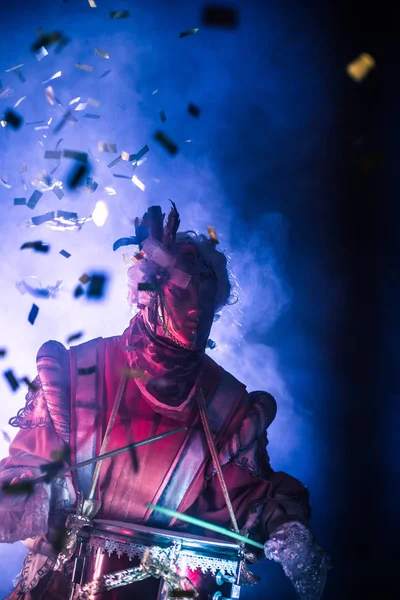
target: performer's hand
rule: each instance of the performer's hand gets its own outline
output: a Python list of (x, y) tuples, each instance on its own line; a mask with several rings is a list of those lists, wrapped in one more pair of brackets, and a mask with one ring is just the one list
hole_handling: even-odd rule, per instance
[(267, 558), (281, 563), (285, 573), (293, 584), (301, 600), (320, 600), (324, 591), (328, 570), (331, 566), (329, 558), (322, 549), (314, 543), (311, 532), (303, 525), (297, 522), (290, 522), (282, 525), (270, 538), (264, 545), (265, 554)]

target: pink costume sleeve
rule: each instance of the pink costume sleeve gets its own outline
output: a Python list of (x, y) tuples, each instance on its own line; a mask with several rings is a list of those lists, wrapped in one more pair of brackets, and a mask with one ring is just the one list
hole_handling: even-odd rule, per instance
[[(34, 478), (44, 475), (39, 466), (56, 461), (53, 452), (64, 453), (68, 447), (69, 431), (69, 358), (67, 350), (57, 342), (49, 341), (41, 347), (37, 356), (38, 375), (34, 382), (36, 391), (30, 390), (26, 397), (26, 404), (10, 422), (14, 426), (21, 428), (9, 448), (9, 456), (0, 462), (0, 484), (11, 481), (15, 478)], [(69, 477), (55, 478), (49, 483), (42, 483), (35, 485), (32, 493), (23, 493), (16, 495), (11, 495), (0, 492), (0, 542), (13, 542), (37, 537), (47, 533), (49, 529), (49, 511), (56, 516), (69, 508), (74, 492)]]
[[(239, 527), (243, 532), (261, 543), (265, 543), (276, 529), (286, 522), (297, 521), (307, 526), (310, 515), (307, 490), (300, 481), (285, 473), (273, 471), (269, 463), (269, 459), (266, 449), (267, 443), (266, 430), (272, 420), (269, 415), (273, 402), (272, 410), (276, 410), (274, 398), (264, 392), (254, 396), (254, 404), (236, 434), (224, 443), (219, 453), (220, 462)], [(186, 513), (202, 519), (231, 529), (229, 514), (219, 481), (214, 469), (210, 467), (206, 475), (206, 485), (202, 494)]]

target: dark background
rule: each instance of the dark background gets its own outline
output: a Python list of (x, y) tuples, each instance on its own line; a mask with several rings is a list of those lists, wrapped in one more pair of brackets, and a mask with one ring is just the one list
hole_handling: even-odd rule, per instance
[[(399, 419), (398, 346), (400, 294), (398, 180), (400, 171), (399, 152), (399, 26), (389, 3), (339, 2), (258, 2), (250, 0), (236, 3), (244, 17), (238, 30), (221, 39), (221, 52), (232, 52), (232, 72), (238, 75), (224, 101), (209, 88), (201, 106), (206, 107), (205, 131), (191, 157), (194, 163), (206, 153), (227, 199), (222, 204), (233, 216), (225, 235), (240, 247), (254, 235), (263, 238), (262, 221), (271, 214), (280, 214), (287, 226), (284, 243), (271, 237), (281, 275), (291, 286), (291, 305), (266, 331), (255, 324), (246, 333), (247, 343), (268, 345), (279, 352), (280, 369), (305, 423), (303, 445), (311, 444), (306, 464), (290, 455), (278, 465), (308, 483), (314, 512), (311, 525), (318, 541), (331, 555), (333, 564), (324, 599), (385, 598), (392, 582), (392, 595), (398, 595), (394, 582), (398, 567), (399, 551), (396, 501), (399, 497)], [(178, 31), (192, 27), (203, 3), (147, 2), (139, 7), (164, 29)], [(8, 37), (30, 27), (29, 41), (36, 26), (36, 10), (54, 10), (54, 2), (21, 2), (3, 7), (1, 27), (3, 58)], [(292, 599), (295, 595), (277, 565), (261, 563), (256, 570), (263, 575), (264, 586), (245, 593), (244, 598)], [(375, 58), (377, 66), (362, 83), (355, 83), (345, 74), (345, 66), (363, 51)], [(85, 3), (69, 1), (68, 24), (79, 38), (79, 27), (74, 21)], [(164, 87), (168, 86), (167, 58), (161, 58), (162, 46), (153, 39), (163, 67)], [(133, 1), (112, 5), (109, 10), (136, 9)], [(286, 445), (284, 432), (280, 430), (270, 445)], [(137, 87), (141, 92), (151, 85), (141, 73)], [(195, 60), (186, 72), (189, 78), (198, 67)]]

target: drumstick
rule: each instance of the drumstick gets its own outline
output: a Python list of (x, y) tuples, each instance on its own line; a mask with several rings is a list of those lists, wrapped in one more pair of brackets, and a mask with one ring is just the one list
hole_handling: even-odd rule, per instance
[(225, 535), (237, 540), (256, 547), (260, 549), (264, 549), (263, 545), (253, 540), (224, 528), (191, 516), (166, 508), (151, 504), (146, 504), (146, 507), (154, 510), (155, 511), (180, 520), (196, 526), (202, 527), (211, 531)]
[[(108, 452), (103, 454), (70, 466), (65, 467), (56, 472), (53, 476), (60, 476), (83, 467), (90, 464), (96, 463), (118, 454), (165, 438), (171, 435), (179, 433), (187, 430), (187, 427), (182, 427), (177, 429), (163, 433), (147, 439), (137, 442), (128, 445)], [(16, 493), (20, 485), (33, 487), (33, 485), (44, 481), (48, 481), (49, 475), (48, 473), (33, 480), (27, 479), (23, 479), (21, 483), (3, 485), (2, 490), (12, 493), (14, 487)], [(46, 467), (50, 466), (54, 463), (49, 463), (42, 466), (42, 471)], [(20, 491), (28, 491), (24, 489)]]

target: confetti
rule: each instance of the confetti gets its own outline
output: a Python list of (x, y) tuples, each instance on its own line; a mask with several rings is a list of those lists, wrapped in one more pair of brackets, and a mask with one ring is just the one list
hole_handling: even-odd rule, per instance
[(24, 164), (22, 168), (18, 170), (18, 174), (19, 172), (20, 174), (27, 171), (28, 169), (28, 165), (26, 164)]
[(90, 97), (89, 96), (87, 103), (88, 101), (88, 104), (96, 108), (98, 108), (100, 106), (100, 102)]
[(101, 115), (94, 114), (88, 113), (87, 112), (84, 116), (84, 118), (91, 119), (100, 119)]
[(0, 99), (6, 98), (10, 96), (14, 93), (12, 89), (10, 88), (4, 88), (0, 89)]
[(123, 369), (121, 374), (124, 375), (129, 378), (141, 378), (145, 375), (144, 371), (135, 369), (131, 369), (127, 368), (128, 369)]
[(92, 367), (84, 368), (79, 368), (78, 370), (78, 374), (81, 375), (87, 375), (94, 374), (96, 371), (96, 366), (90, 366)]
[(83, 102), (79, 103), (75, 109), (75, 111), (81, 111), (85, 110), (87, 106), (87, 102)]
[(71, 256), (71, 254), (63, 249), (58, 253), (61, 255), (66, 258), (70, 258)]
[(66, 122), (70, 120), (71, 114), (70, 110), (68, 110), (64, 115), (61, 120), (59, 124), (55, 127), (54, 132), (55, 134), (59, 132), (64, 126)]
[(116, 192), (114, 188), (110, 187), (106, 187), (104, 188), (105, 190), (108, 194), (109, 195), (116, 195)]
[(122, 178), (130, 180), (131, 178), (131, 177), (126, 175), (120, 174), (113, 174), (113, 177), (118, 178)]
[(97, 8), (97, 6), (95, 2), (95, 0), (88, 0), (88, 2), (91, 8)]
[(208, 339), (206, 346), (207, 348), (211, 349), (215, 349), (217, 345), (216, 342), (210, 339)]
[(93, 221), (97, 227), (102, 227), (105, 223), (107, 219), (109, 214), (108, 207), (106, 203), (106, 202), (99, 200), (96, 204), (96, 205), (93, 211), (92, 216)]
[(74, 292), (74, 296), (75, 298), (79, 298), (80, 296), (84, 295), (84, 290), (81, 285), (80, 287), (79, 285), (75, 288)]
[(38, 391), (39, 387), (35, 381), (32, 381), (32, 382), (26, 377), (24, 377), (20, 380), (26, 384), (30, 391), (34, 392), (34, 393)]
[(99, 141), (97, 145), (98, 151), (103, 152), (112, 153), (116, 153), (117, 151), (117, 147), (115, 143), (108, 143), (100, 141)]
[(70, 106), (80, 101), (80, 99), (82, 98), (78, 97), (74, 99), (69, 102), (69, 106)]
[(200, 114), (200, 109), (193, 104), (191, 102), (188, 106), (188, 113), (197, 118)]
[(175, 155), (178, 151), (178, 147), (165, 133), (161, 131), (157, 131), (154, 136), (155, 140), (159, 142), (171, 155)]
[(63, 38), (63, 34), (59, 31), (49, 34), (44, 33), (40, 36), (38, 40), (36, 40), (32, 46), (32, 51), (37, 52), (42, 47), (46, 46), (50, 46), (58, 42)]
[(1, 430), (3, 435), (4, 440), (8, 443), (10, 444), (11, 443), (11, 439), (8, 434), (5, 430)]
[(106, 279), (105, 275), (99, 274), (93, 274), (90, 280), (90, 283), (87, 292), (87, 298), (93, 298), (98, 299), (102, 297), (104, 293), (105, 289)]
[(153, 91), (152, 94), (153, 95), (157, 94), (159, 91), (158, 89), (157, 89)]
[(124, 11), (111, 11), (110, 14), (111, 19), (119, 19), (128, 18), (132, 15), (130, 15), (130, 11), (126, 10), (122, 10)]
[(88, 174), (88, 168), (86, 164), (80, 164), (73, 169), (69, 175), (67, 180), (67, 184), (68, 188), (72, 190), (80, 186), (82, 181), (85, 179)]
[(16, 391), (19, 387), (19, 383), (15, 377), (11, 369), (3, 373), (4, 376), (7, 380), (12, 390), (12, 391)]
[(86, 180), (86, 183), (84, 189), (87, 193), (92, 193), (97, 190), (99, 184), (90, 177), (89, 176)]
[(217, 234), (215, 228), (211, 226), (207, 226), (207, 233), (208, 231), (210, 241), (216, 245), (220, 243), (219, 242)]
[(140, 190), (144, 192), (146, 188), (145, 184), (135, 175), (132, 176), (132, 181)]
[(31, 221), (35, 226), (40, 225), (44, 223), (53, 219), (55, 215), (54, 211), (52, 211), (39, 216), (33, 217)]
[(24, 96), (17, 100), (18, 101), (14, 104), (13, 108), (17, 108), (26, 98), (28, 96)]
[(118, 103), (117, 104), (118, 108), (119, 107), (123, 110), (127, 112), (128, 112), (126, 107)]
[(138, 291), (156, 291), (157, 289), (157, 287), (155, 283), (149, 282), (139, 282), (137, 287)]
[(0, 178), (0, 182), (2, 186), (8, 189), (11, 189), (11, 185), (7, 183), (7, 177), (8, 176), (4, 175)]
[(89, 282), (91, 278), (91, 277), (84, 273), (79, 279), (79, 281), (83, 284), (85, 284)]
[(33, 492), (33, 481), (20, 481), (14, 484), (8, 483), (4, 483), (2, 487), (2, 491), (6, 494), (13, 495), (17, 495), (29, 493)]
[(15, 130), (19, 129), (21, 126), (23, 121), (22, 117), (13, 111), (13, 110), (9, 109), (4, 115), (4, 120)]
[(161, 110), (159, 114), (160, 114), (160, 117), (163, 124), (167, 119), (166, 120), (166, 115), (164, 110)]
[(109, 59), (110, 58), (108, 53), (106, 50), (98, 49), (100, 48), (95, 48), (95, 53), (96, 55), (105, 59)]
[(86, 163), (88, 157), (87, 153), (71, 150), (64, 149), (63, 153), (63, 157), (73, 159), (80, 162), (85, 163)]
[(98, 78), (100, 79), (104, 78), (111, 73), (112, 70), (110, 69), (111, 70), (107, 70)]
[(4, 358), (5, 357), (7, 352), (5, 348), (0, 348), (0, 358)]
[(41, 46), (35, 53), (34, 51), (35, 56), (39, 63), (46, 55), (47, 57), (48, 53), (47, 49), (43, 46)]
[[(38, 278), (34, 276), (30, 276), (16, 283), (16, 289), (23, 295), (26, 293), (36, 298), (47, 299), (56, 297), (59, 291), (62, 286), (63, 282), (62, 280), (58, 280), (55, 285), (42, 286), (41, 282)], [(30, 279), (35, 282), (35, 287), (31, 285), (26, 281)]]
[(114, 166), (119, 162), (121, 161), (121, 157), (119, 156), (107, 165), (108, 168), (112, 168)]
[(135, 160), (135, 154), (129, 154), (128, 152), (122, 151), (121, 154), (121, 159), (128, 162), (131, 162)]
[(31, 325), (33, 325), (37, 317), (39, 311), (39, 307), (35, 304), (33, 304), (28, 317), (28, 320)]
[(61, 159), (62, 153), (62, 151), (54, 150), (49, 150), (51, 151), (46, 151), (44, 157), (46, 159)]
[(227, 28), (232, 29), (237, 27), (239, 22), (239, 16), (238, 12), (235, 8), (227, 6), (221, 6), (209, 5), (204, 7), (203, 12), (203, 23), (208, 26)]
[(197, 28), (188, 30), (185, 31), (180, 33), (179, 37), (180, 39), (188, 36), (191, 35), (198, 34), (196, 33), (200, 30)]
[(31, 196), (29, 200), (26, 205), (27, 205), (27, 207), (33, 210), (37, 205), (39, 201), (43, 194), (39, 190), (35, 190)]
[(356, 59), (347, 65), (346, 70), (347, 73), (354, 81), (359, 82), (363, 81), (364, 79), (369, 73), (376, 65), (374, 58), (370, 54), (364, 53), (359, 55)]
[(89, 72), (93, 71), (93, 67), (92, 66), (80, 63), (76, 63), (76, 68)]
[(73, 341), (75, 341), (79, 339), (84, 335), (82, 331), (72, 334), (67, 338), (66, 343), (69, 344)]
[(9, 69), (5, 70), (6, 73), (14, 71), (19, 69), (19, 68), (24, 66), (24, 64), (19, 64)]
[(52, 190), (54, 194), (55, 194), (58, 199), (62, 199), (64, 197), (64, 193), (59, 187), (55, 186)]
[(43, 241), (33, 241), (35, 242), (30, 241), (32, 242), (27, 242), (23, 244), (20, 248), (20, 250), (27, 249), (32, 249), (37, 252), (48, 253), (50, 250), (50, 245), (42, 242)]
[(27, 122), (26, 125), (34, 125), (46, 122), (43, 120), (40, 121), (32, 122)]
[(190, 143), (193, 141), (189, 139), (184, 141), (186, 142), (184, 143)]
[(62, 71), (58, 71), (48, 79), (42, 82), (42, 84), (48, 83), (48, 82), (60, 77), (61, 77), (62, 73)]

